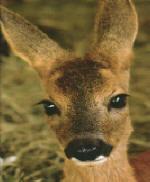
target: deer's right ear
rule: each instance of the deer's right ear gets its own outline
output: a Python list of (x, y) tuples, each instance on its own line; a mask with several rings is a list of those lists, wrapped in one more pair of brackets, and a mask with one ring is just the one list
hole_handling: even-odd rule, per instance
[(22, 17), (15, 13), (2, 6), (0, 6), (0, 18), (1, 28), (4, 35), (10, 46), (16, 55), (28, 62), (31, 65), (37, 69), (43, 67), (47, 68), (48, 67), (57, 59), (61, 57), (67, 56), (68, 53), (60, 47), (57, 43), (52, 40), (44, 33), (40, 31), (37, 27), (33, 25)]

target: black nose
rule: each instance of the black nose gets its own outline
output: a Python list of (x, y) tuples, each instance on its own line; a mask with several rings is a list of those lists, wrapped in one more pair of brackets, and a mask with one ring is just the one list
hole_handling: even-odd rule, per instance
[(77, 139), (70, 142), (65, 150), (65, 155), (66, 153), (67, 158), (75, 158), (81, 161), (90, 161), (94, 160), (99, 156), (109, 156), (111, 151), (112, 151), (112, 145), (106, 143), (101, 140), (97, 139)]

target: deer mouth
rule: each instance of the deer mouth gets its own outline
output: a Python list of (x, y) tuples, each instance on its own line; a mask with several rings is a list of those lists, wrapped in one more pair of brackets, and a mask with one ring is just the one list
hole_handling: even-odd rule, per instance
[(97, 139), (77, 139), (70, 142), (65, 150), (65, 153), (68, 159), (71, 159), (76, 162), (81, 164), (82, 163), (102, 163), (106, 161), (110, 154), (112, 150), (112, 145), (106, 143), (101, 140)]
[(72, 159), (77, 165), (84, 166), (88, 166), (86, 165), (90, 166), (95, 165), (102, 164), (108, 160), (108, 157), (102, 156), (103, 155), (99, 156), (94, 160), (90, 161), (83, 161), (79, 160), (76, 158), (72, 158)]

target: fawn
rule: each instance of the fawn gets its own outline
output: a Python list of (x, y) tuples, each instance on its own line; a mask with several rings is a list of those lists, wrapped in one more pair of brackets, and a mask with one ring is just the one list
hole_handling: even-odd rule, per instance
[(48, 116), (48, 122), (55, 133), (66, 155), (64, 167), (64, 182), (136, 182), (134, 173), (128, 161), (127, 150), (128, 139), (132, 131), (129, 114), (127, 101), (129, 80), (130, 63), (132, 56), (132, 49), (137, 33), (137, 16), (134, 5), (131, 0), (99, 0), (95, 21), (93, 37), (88, 49), (85, 53), (84, 57), (79, 57), (72, 51), (65, 50), (52, 40), (35, 26), (20, 16), (1, 6), (1, 28), (5, 37), (15, 54), (29, 63), (39, 74), (42, 82), (47, 92), (46, 98), (40, 102), (43, 105)]

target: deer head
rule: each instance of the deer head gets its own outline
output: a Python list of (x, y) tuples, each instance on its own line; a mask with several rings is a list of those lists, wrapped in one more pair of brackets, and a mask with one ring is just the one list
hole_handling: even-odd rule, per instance
[(130, 123), (127, 100), (128, 91), (130, 60), (132, 56), (132, 48), (137, 32), (137, 18), (135, 10), (131, 0), (101, 0), (98, 6), (97, 14), (95, 19), (94, 32), (92, 42), (85, 54), (84, 58), (77, 57), (74, 53), (64, 50), (55, 42), (28, 21), (16, 14), (1, 6), (1, 27), (6, 39), (14, 52), (18, 56), (29, 63), (32, 67), (38, 71), (42, 82), (48, 95), (40, 102), (44, 106), (48, 119), (50, 125), (64, 149), (67, 158), (75, 160), (82, 163), (91, 162), (96, 163), (110, 157), (118, 148), (122, 144), (124, 151), (129, 136), (132, 130)]

